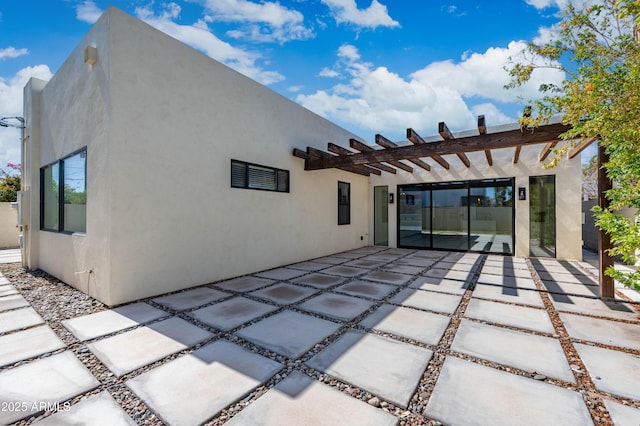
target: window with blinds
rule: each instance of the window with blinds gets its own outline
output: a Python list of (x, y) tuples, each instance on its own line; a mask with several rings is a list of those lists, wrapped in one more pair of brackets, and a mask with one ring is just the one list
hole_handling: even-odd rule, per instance
[(236, 160), (231, 160), (231, 186), (235, 188), (253, 189), (280, 192), (289, 192), (289, 171), (250, 163)]

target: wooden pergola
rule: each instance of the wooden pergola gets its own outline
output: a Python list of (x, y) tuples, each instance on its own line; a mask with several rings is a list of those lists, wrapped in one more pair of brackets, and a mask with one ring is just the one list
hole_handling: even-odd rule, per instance
[[(326, 151), (309, 146), (304, 151), (297, 148), (293, 149), (293, 155), (304, 160), (304, 168), (309, 171), (334, 168), (364, 176), (380, 175), (384, 172), (395, 174), (400, 170), (413, 174), (414, 167), (430, 172), (433, 165), (449, 170), (452, 166), (451, 161), (443, 156), (456, 156), (462, 167), (471, 168), (471, 162), (467, 154), (471, 152), (484, 152), (487, 165), (493, 166), (492, 150), (515, 147), (512, 162), (517, 165), (522, 147), (536, 145), (542, 145), (538, 158), (540, 162), (544, 161), (561, 140), (560, 135), (571, 128), (563, 123), (546, 124), (535, 128), (524, 127), (496, 132), (489, 132), (486, 125), (485, 118), (482, 114), (477, 120), (477, 132), (464, 132), (472, 135), (456, 138), (443, 121), (438, 124), (439, 139), (423, 138), (415, 130), (408, 128), (405, 135), (410, 144), (399, 145), (379, 134), (375, 135), (376, 148), (356, 139), (349, 139), (349, 149), (329, 142)], [(600, 232), (599, 256), (600, 262), (600, 297), (609, 299), (614, 297), (614, 284), (612, 279), (604, 274), (604, 269), (613, 264), (613, 259), (604, 251), (612, 245), (606, 234)], [(607, 206), (607, 201), (603, 194), (612, 185), (603, 172), (598, 174), (599, 204), (602, 208)], [(567, 154), (570, 159), (576, 157), (597, 138), (587, 138), (579, 141)], [(599, 168), (606, 160), (604, 150), (598, 150)], [(526, 108), (525, 115), (530, 112)]]

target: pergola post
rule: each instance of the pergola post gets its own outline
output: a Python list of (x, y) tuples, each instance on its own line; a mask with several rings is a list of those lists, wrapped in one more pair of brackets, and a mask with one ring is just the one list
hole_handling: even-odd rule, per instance
[[(603, 230), (599, 230), (598, 246), (599, 264), (599, 274), (600, 296), (603, 299), (615, 299), (615, 294), (614, 281), (612, 277), (605, 275), (605, 270), (610, 266), (614, 266), (614, 258), (605, 251), (612, 248), (611, 239)], [(612, 182), (607, 175), (603, 165), (609, 161), (609, 157), (601, 143), (598, 146), (598, 204), (601, 209), (607, 209), (609, 206), (609, 201), (606, 197), (606, 192), (612, 188)]]

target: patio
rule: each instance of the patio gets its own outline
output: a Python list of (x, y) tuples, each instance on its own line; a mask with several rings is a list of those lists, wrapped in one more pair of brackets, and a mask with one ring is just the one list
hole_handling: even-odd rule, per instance
[[(141, 301), (111, 309), (54, 280), (44, 298), (43, 289), (28, 280), (0, 278), (0, 389), (11, 389), (0, 396), (0, 423), (88, 424), (98, 418), (110, 424), (159, 424), (186, 425), (209, 424), (439, 424), (640, 424), (640, 304), (622, 301), (605, 302), (598, 299), (597, 268), (586, 262), (561, 262), (550, 259), (523, 259), (493, 255), (366, 247)], [(84, 309), (69, 309), (69, 303), (83, 304)]]

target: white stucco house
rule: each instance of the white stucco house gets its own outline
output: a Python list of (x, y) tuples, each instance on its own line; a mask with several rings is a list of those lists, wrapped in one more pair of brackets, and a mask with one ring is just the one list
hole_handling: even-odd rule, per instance
[(513, 148), (493, 149), (491, 166), (482, 151), (467, 153), (468, 167), (454, 155), (433, 156), (450, 167), (424, 157), (432, 170), (421, 168), (369, 176), (338, 168), (305, 170), (305, 161), (293, 155), (294, 148), (325, 150), (329, 141), (348, 147), (353, 134), (220, 63), (113, 7), (104, 13), (49, 82), (33, 79), (25, 86), (23, 160), (23, 184), (19, 219), (23, 227), (23, 262), (27, 268), (39, 268), (107, 304), (114, 305), (373, 244), (406, 247), (487, 252), (524, 257), (534, 255), (581, 259), (580, 158), (564, 161), (555, 169), (543, 170), (539, 161), (540, 145), (523, 146), (515, 162)]

